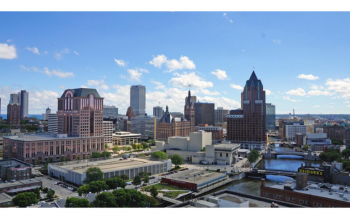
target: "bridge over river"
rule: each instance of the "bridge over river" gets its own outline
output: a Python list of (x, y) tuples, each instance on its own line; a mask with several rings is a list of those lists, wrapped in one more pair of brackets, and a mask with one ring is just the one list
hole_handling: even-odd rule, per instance
[(282, 170), (274, 170), (271, 169), (267, 170), (261, 170), (246, 172), (246, 177), (253, 177), (266, 178), (267, 175), (274, 175), (285, 176), (293, 178), (296, 178), (296, 173), (298, 173), (294, 171)]
[(306, 160), (319, 160), (319, 153), (313, 152), (310, 150), (309, 150), (306, 152), (288, 151), (272, 151), (271, 148), (268, 148), (267, 152), (263, 153), (262, 154), (265, 159), (277, 158), (278, 155), (290, 155), (299, 156)]

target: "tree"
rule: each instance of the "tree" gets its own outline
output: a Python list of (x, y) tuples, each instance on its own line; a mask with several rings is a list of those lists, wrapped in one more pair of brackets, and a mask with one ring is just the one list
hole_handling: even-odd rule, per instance
[(308, 150), (310, 145), (305, 145), (303, 149), (303, 150), (307, 151)]
[(89, 200), (85, 198), (79, 199), (81, 198), (71, 197), (69, 198), (67, 198), (65, 203), (65, 207), (68, 208), (76, 208), (89, 207), (90, 205), (89, 201), (87, 201)]
[(101, 154), (101, 157), (107, 157), (107, 158), (111, 156), (111, 153), (107, 151), (103, 151)]
[(182, 157), (181, 157), (177, 154), (175, 154), (171, 156), (171, 160), (172, 162), (175, 166), (176, 167), (182, 164), (183, 164), (183, 160)]
[(112, 192), (113, 196), (114, 194), (116, 205), (119, 207), (145, 207), (146, 203), (146, 195), (143, 194), (138, 191), (131, 189), (120, 189)]
[(98, 193), (105, 190), (108, 190), (109, 188), (105, 181), (99, 180), (101, 181), (94, 181), (89, 183), (90, 188), (92, 193)]
[(206, 151), (206, 147), (203, 147), (201, 151)]
[(101, 168), (95, 167), (91, 167), (87, 169), (86, 173), (86, 177), (84, 181), (84, 183), (89, 183), (93, 181), (98, 181), (103, 179), (103, 172), (99, 169)]
[(85, 197), (91, 190), (91, 189), (89, 185), (82, 185), (84, 186), (80, 186), (77, 190), (77, 191), (79, 195), (80, 196), (84, 195)]
[(137, 144), (133, 143), (132, 145), (132, 149), (135, 150), (137, 149)]
[[(105, 192), (103, 192), (101, 193), (95, 197), (95, 200), (93, 202), (94, 207), (118, 207), (118, 205), (116, 203), (116, 197), (112, 194), (114, 193)], [(118, 191), (117, 189), (116, 191)]]
[(119, 177), (122, 178), (124, 180), (128, 180), (130, 178), (126, 175), (124, 174)]
[(34, 204), (38, 203), (37, 194), (36, 194), (32, 192), (24, 192), (19, 194), (12, 199), (12, 203), (13, 202), (15, 206), (24, 207), (31, 206), (29, 205)]
[(152, 186), (150, 190), (150, 192), (152, 196), (152, 197), (156, 198), (158, 194), (158, 191), (156, 187), (154, 186)]
[(145, 172), (140, 172), (137, 174), (141, 177), (139, 178), (143, 178), (145, 174)]
[(149, 182), (149, 178), (148, 174), (145, 174), (143, 179), (144, 183), (148, 183)]
[(127, 151), (131, 151), (131, 147), (127, 147)]
[(38, 186), (37, 188), (35, 188), (34, 192), (37, 196), (37, 199), (40, 199), (40, 190)]
[(101, 157), (101, 153), (97, 152), (92, 152), (91, 158), (100, 158)]
[(143, 147), (144, 148), (148, 148), (149, 147), (148, 143), (144, 142), (141, 142), (141, 144)]
[(337, 145), (344, 145), (344, 143), (342, 139), (332, 138), (331, 137), (332, 144)]
[(109, 148), (109, 147), (107, 143), (104, 144), (105, 148), (105, 149)]
[(47, 198), (51, 199), (52, 198), (54, 197), (55, 191), (53, 190), (49, 190), (47, 193)]
[(132, 183), (134, 184), (132, 185), (140, 185), (141, 183), (141, 178), (139, 176), (135, 176)]
[(155, 151), (157, 152), (153, 152), (151, 155), (151, 157), (157, 159), (161, 159), (165, 160), (168, 159), (168, 156), (165, 152), (161, 151)]
[(343, 157), (348, 158), (349, 158), (350, 154), (350, 149), (346, 149), (341, 152)]
[(120, 147), (116, 146), (114, 146), (112, 150), (113, 150), (114, 153), (116, 153), (120, 151), (122, 149)]
[(119, 177), (113, 177), (115, 178), (110, 178), (106, 180), (106, 184), (108, 185), (110, 189), (114, 189), (118, 187), (125, 188), (126, 184), (123, 179), (122, 179)]
[(253, 149), (248, 155), (248, 160), (251, 164), (255, 162), (259, 157), (260, 156), (258, 151), (255, 149)]

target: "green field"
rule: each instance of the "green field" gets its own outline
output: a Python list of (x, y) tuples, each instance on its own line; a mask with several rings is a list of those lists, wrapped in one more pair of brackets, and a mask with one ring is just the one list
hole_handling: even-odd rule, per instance
[(180, 194), (187, 193), (187, 191), (172, 191), (174, 192), (169, 192), (163, 193), (163, 195), (168, 197), (175, 198)]
[(155, 186), (157, 189), (158, 190), (160, 191), (161, 189), (176, 190), (183, 190), (181, 189), (180, 188), (171, 186), (158, 183), (159, 184), (149, 185), (151, 186), (142, 187), (141, 190), (146, 190), (144, 189), (150, 190), (152, 186)]

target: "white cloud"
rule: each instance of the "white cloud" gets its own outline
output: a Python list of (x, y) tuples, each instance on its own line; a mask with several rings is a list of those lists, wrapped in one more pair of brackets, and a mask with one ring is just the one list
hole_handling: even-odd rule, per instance
[[(111, 86), (116, 90), (113, 92), (108, 92), (108, 93), (103, 91), (99, 92), (102, 97), (104, 97), (104, 105), (116, 105), (114, 106), (118, 107), (118, 112), (121, 114), (125, 114), (127, 109), (130, 105), (130, 85), (121, 85), (117, 84), (119, 85), (115, 85)], [(148, 98), (147, 100), (147, 105), (148, 103)]]
[(344, 101), (343, 103), (349, 104), (350, 102), (348, 101)]
[(283, 99), (288, 100), (292, 102), (301, 102), (301, 100), (296, 100), (292, 99), (288, 96), (283, 96)]
[(312, 90), (310, 91), (306, 94), (313, 96), (321, 96), (319, 95), (329, 96), (334, 95), (328, 91), (314, 90)]
[(47, 55), (49, 53), (46, 51), (44, 51), (43, 54)]
[(342, 98), (349, 98), (350, 96), (350, 78), (346, 78), (344, 79), (327, 79), (326, 84), (326, 86), (328, 86), (327, 90), (335, 91), (337, 94), (341, 95)]
[(212, 92), (206, 89), (201, 89), (201, 93), (205, 94), (203, 95), (207, 95), (214, 96), (219, 95), (221, 94), (217, 91)]
[(60, 70), (49, 70), (46, 66), (44, 69), (44, 73), (50, 77), (53, 75), (57, 76), (58, 77), (63, 78), (74, 77), (74, 74), (71, 72), (64, 72)]
[(219, 80), (228, 80), (228, 78), (226, 72), (226, 71), (218, 69), (215, 69), (217, 70), (211, 72), (211, 74), (215, 75)]
[(155, 81), (152, 79), (151, 82), (152, 83), (158, 86), (155, 87), (156, 90), (161, 89), (165, 89), (165, 87), (161, 82)]
[(123, 60), (114, 59), (114, 60), (118, 65), (122, 67), (126, 67), (127, 65), (127, 63)]
[(126, 79), (126, 76), (122, 75), (120, 75), (121, 78)]
[(11, 59), (9, 60), (17, 58), (17, 56), (16, 49), (14, 45), (2, 44), (0, 42), (0, 59)]
[(74, 51), (72, 52), (78, 56), (81, 55), (76, 51)]
[(305, 75), (306, 74), (301, 74), (297, 76), (299, 77), (298, 78), (302, 79), (311, 80), (316, 80), (320, 78), (317, 76), (315, 76), (311, 74)]
[(299, 89), (287, 91), (286, 94), (300, 96), (305, 96), (306, 94), (305, 90), (301, 88), (297, 88)]
[(70, 52), (70, 50), (66, 48), (65, 49), (61, 51), (58, 53), (54, 53), (54, 55), (55, 59), (59, 61), (62, 60), (63, 56), (63, 54), (66, 54)]
[(184, 72), (183, 74), (175, 73), (173, 74), (177, 77), (172, 78), (169, 82), (169, 84), (173, 85), (175, 87), (183, 87), (181, 88), (187, 87), (190, 85), (194, 88), (206, 88), (213, 87), (213, 83), (209, 81), (206, 81), (202, 78), (195, 74), (197, 73), (194, 72), (188, 73)]
[(10, 43), (14, 41), (11, 39), (6, 40), (7, 43)]
[(142, 76), (142, 72), (138, 71), (140, 70), (136, 68), (134, 69), (129, 69), (127, 70), (129, 74), (129, 77), (130, 81), (135, 81), (140, 82), (140, 80)]
[(193, 61), (191, 60), (186, 56), (181, 56), (179, 60), (174, 59), (170, 60), (169, 61), (165, 55), (159, 55), (155, 57), (154, 57), (150, 62), (148, 62), (156, 67), (161, 68), (164, 63), (167, 69), (168, 69), (167, 72), (176, 71), (174, 70), (191, 69), (195, 69), (196, 67)]
[(314, 105), (316, 106), (312, 106), (315, 108), (321, 107), (318, 105)]
[(267, 95), (269, 95), (274, 94), (269, 90), (265, 89), (265, 94)]
[(35, 54), (40, 55), (39, 49), (35, 47), (26, 47), (27, 50), (30, 51)]
[(103, 80), (88, 80), (87, 84), (90, 86), (92, 86), (98, 89), (99, 90), (108, 90), (109, 88), (105, 83), (105, 81)]
[(281, 40), (277, 39), (274, 39), (273, 42), (279, 44), (281, 44)]
[(141, 72), (146, 73), (150, 73), (149, 72), (147, 69), (143, 68), (136, 68)]
[(228, 13), (223, 13), (224, 18), (227, 14)]
[(233, 84), (230, 84), (230, 87), (238, 90), (243, 90), (244, 88), (242, 86)]
[(233, 21), (234, 20), (230, 19), (230, 23), (233, 23)]
[(347, 107), (350, 107), (350, 105), (347, 105)]

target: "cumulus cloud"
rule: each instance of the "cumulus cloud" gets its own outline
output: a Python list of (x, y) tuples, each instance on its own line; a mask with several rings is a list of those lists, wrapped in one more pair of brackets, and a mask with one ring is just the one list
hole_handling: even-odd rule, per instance
[(217, 70), (211, 72), (211, 74), (215, 75), (219, 80), (228, 80), (228, 75), (227, 77), (226, 71), (218, 69), (215, 69)]
[(348, 101), (344, 101), (343, 103), (349, 104), (350, 102)]
[(311, 80), (316, 80), (320, 78), (317, 76), (315, 76), (311, 74), (305, 75), (307, 74), (301, 74), (297, 76), (299, 77), (298, 78), (302, 79)]
[(203, 95), (207, 95), (214, 96), (219, 95), (221, 94), (217, 91), (212, 92), (206, 89), (201, 89), (201, 93), (205, 94)]
[(242, 86), (233, 84), (230, 84), (230, 87), (238, 90), (243, 90), (244, 88)]
[(319, 95), (329, 96), (333, 95), (331, 92), (327, 91), (316, 90), (312, 90), (310, 91), (306, 94), (313, 96), (321, 96)]
[(287, 91), (286, 94), (300, 96), (305, 96), (306, 94), (305, 90), (301, 88), (298, 88), (298, 89)]
[(274, 94), (269, 90), (265, 89), (265, 94), (267, 95), (269, 95)]
[(60, 70), (50, 70), (46, 67), (42, 69), (44, 70), (39, 70), (38, 68), (34, 67), (25, 67), (24, 65), (20, 65), (20, 67), (22, 70), (31, 71), (37, 72), (45, 74), (50, 77), (52, 76), (56, 76), (62, 78), (74, 77), (74, 74), (71, 72), (65, 72)]
[(126, 67), (127, 65), (127, 63), (123, 60), (114, 59), (114, 60), (118, 65), (122, 67)]
[(165, 85), (164, 87), (163, 83), (156, 81), (155, 82), (152, 78), (151, 83), (152, 83), (158, 86), (155, 87), (156, 90), (161, 89), (165, 89)]
[(105, 81), (103, 80), (88, 80), (88, 83), (87, 81), (88, 86), (93, 86), (93, 87), (98, 89), (99, 90), (108, 90), (109, 88), (105, 83)]
[(0, 59), (9, 59), (9, 60), (17, 58), (17, 55), (15, 45), (9, 45), (4, 43), (0, 43)]
[(162, 54), (155, 57), (153, 55), (153, 59), (148, 63), (156, 67), (161, 68), (164, 63), (167, 69), (168, 69), (167, 72), (171, 72), (176, 70), (191, 69), (195, 69), (196, 67), (193, 61), (191, 60), (186, 56), (181, 56), (179, 60), (173, 59), (169, 60), (166, 56)]
[(213, 83), (209, 81), (206, 81), (202, 78), (195, 74), (197, 73), (193, 72), (189, 73), (184, 72), (183, 74), (175, 73), (174, 74), (175, 77), (170, 80), (169, 83), (170, 84), (175, 87), (183, 87), (181, 88), (187, 87), (190, 85), (194, 88), (206, 88), (213, 87)]
[(292, 102), (301, 102), (301, 100), (296, 100), (292, 99), (288, 96), (283, 96), (283, 99), (288, 100)]
[(336, 94), (342, 95), (340, 96), (343, 98), (349, 98), (350, 96), (350, 78), (346, 78), (344, 79), (327, 79), (326, 83), (327, 89), (328, 90), (336, 92)]
[(139, 82), (142, 80), (140, 80), (142, 76), (142, 72), (138, 69), (136, 68), (134, 69), (129, 69), (127, 70), (129, 74), (129, 80), (131, 81), (135, 81)]
[[(117, 107), (120, 114), (125, 114), (127, 109), (130, 105), (130, 85), (122, 85), (116, 84), (118, 85), (113, 85), (111, 89), (109, 90), (115, 90), (112, 92), (105, 92), (103, 91), (99, 92), (102, 97), (104, 97), (104, 105), (113, 105)], [(148, 99), (147, 102), (148, 104)]]
[(30, 51), (35, 54), (40, 55), (39, 49), (35, 47), (26, 47), (27, 50)]
[(64, 48), (66, 49), (62, 50), (58, 53), (54, 53), (54, 56), (56, 60), (61, 61), (63, 58), (63, 54), (67, 54), (71, 52), (70, 51), (68, 48)]

